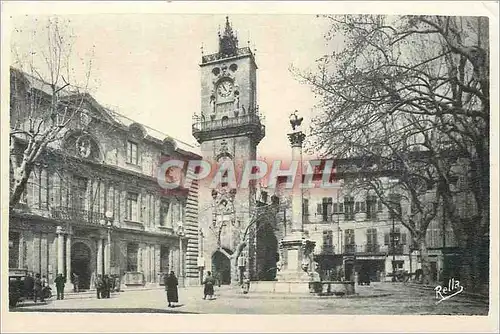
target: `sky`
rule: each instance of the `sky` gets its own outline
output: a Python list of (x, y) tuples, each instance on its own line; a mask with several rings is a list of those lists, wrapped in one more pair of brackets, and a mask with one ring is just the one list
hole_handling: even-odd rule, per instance
[[(166, 133), (175, 138), (193, 145), (197, 144), (191, 133), (192, 114), (200, 112), (200, 73), (199, 69), (202, 53), (208, 54), (218, 52), (218, 30), (224, 28), (226, 15), (162, 14), (98, 14), (61, 16), (65, 20), (70, 20), (71, 34), (75, 36), (74, 55), (82, 58), (86, 62), (92, 58), (91, 80), (89, 84), (90, 92), (100, 104), (111, 108), (139, 122)], [(315, 103), (315, 98), (309, 86), (300, 83), (290, 71), (290, 66), (305, 70), (316, 67), (315, 60), (325, 54), (328, 49), (324, 36), (328, 28), (327, 21), (314, 15), (254, 15), (230, 14), (229, 19), (238, 37), (240, 47), (249, 46), (254, 50), (258, 67), (257, 78), (258, 102), (261, 113), (265, 116), (266, 136), (258, 146), (258, 156), (268, 157), (291, 150), (286, 134), (290, 131), (288, 117), (296, 109), (305, 120), (303, 124), (305, 129)], [(13, 24), (16, 29), (12, 35), (11, 45), (20, 50), (31, 48), (32, 40), (45, 41), (42, 37), (33, 38), (33, 30), (40, 34), (39, 26), (45, 22), (43, 17), (24, 16), (14, 18)], [(85, 69), (81, 61), (75, 61), (75, 72), (82, 82)], [(88, 55), (93, 49), (93, 56)]]

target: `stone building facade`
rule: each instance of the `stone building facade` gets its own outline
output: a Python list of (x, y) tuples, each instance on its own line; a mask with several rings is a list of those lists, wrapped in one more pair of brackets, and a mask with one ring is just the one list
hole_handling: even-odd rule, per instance
[[(303, 190), (303, 226), (308, 235), (315, 243), (314, 258), (318, 265), (317, 270), (322, 280), (353, 280), (388, 281), (392, 280), (393, 266), (395, 271), (405, 271), (412, 273), (421, 268), (420, 256), (417, 247), (413, 246), (410, 232), (401, 222), (393, 218), (388, 209), (374, 194), (364, 189), (354, 189), (346, 183), (346, 178), (363, 177), (359, 174), (340, 172), (355, 165), (355, 160), (340, 160), (336, 162), (335, 184), (330, 188), (320, 188), (319, 184), (323, 182), (321, 171), (312, 176), (313, 183), (318, 187)], [(442, 269), (445, 274), (454, 270), (457, 265), (455, 255), (457, 243), (449, 220), (443, 219), (442, 211), (430, 222), (426, 235), (426, 242), (430, 266), (431, 280), (438, 281), (438, 274)], [(278, 237), (285, 235), (292, 214), (290, 194), (283, 190), (280, 195), (283, 206), (277, 217)], [(411, 209), (411, 203), (401, 201), (403, 213)], [(387, 183), (393, 176), (380, 176), (380, 182)]]
[[(182, 284), (198, 284), (198, 267), (197, 263), (199, 247), (198, 208), (198, 186), (195, 182), (187, 189), (182, 188), (175, 192), (167, 192), (158, 185), (156, 173), (161, 162), (165, 159), (195, 160), (201, 158), (193, 147), (124, 117), (100, 104), (88, 95), (68, 96), (62, 102), (73, 115), (69, 124), (63, 130), (62, 138), (51, 143), (37, 161), (20, 203), (9, 212), (9, 267), (23, 269), (46, 276), (51, 284), (58, 273), (64, 274), (69, 282), (74, 273), (79, 276), (80, 289), (93, 289), (96, 275), (103, 274), (115, 275), (121, 278), (122, 286), (161, 284), (163, 275), (170, 270), (176, 271)], [(19, 70), (11, 69), (11, 119), (11, 125), (24, 126), (29, 100), (34, 96), (48, 96), (47, 84)], [(14, 155), (21, 156), (26, 142), (18, 135)]]

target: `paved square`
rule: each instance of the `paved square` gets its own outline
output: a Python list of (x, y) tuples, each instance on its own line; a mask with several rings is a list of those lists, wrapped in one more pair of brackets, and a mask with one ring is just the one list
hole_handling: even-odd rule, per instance
[(435, 294), (433, 290), (412, 287), (401, 284), (381, 283), (366, 287), (356, 287), (361, 296), (373, 292), (374, 297), (356, 297), (346, 298), (338, 297), (322, 298), (310, 296), (303, 296), (279, 294), (254, 294), (244, 295), (237, 289), (225, 287), (216, 290), (216, 300), (202, 300), (202, 287), (192, 287), (179, 289), (180, 304), (174, 308), (168, 308), (165, 291), (160, 289), (127, 291), (113, 294), (110, 299), (97, 299), (94, 294), (84, 293), (77, 295), (71, 294), (64, 300), (50, 300), (45, 304), (38, 304), (28, 303), (13, 310), (17, 312), (98, 312), (121, 313), (125, 312), (144, 313), (218, 314), (311, 314), (374, 315), (424, 315), (439, 314), (462, 315), (488, 315), (488, 303), (483, 300), (476, 300), (463, 295), (458, 295), (446, 301), (436, 304)]

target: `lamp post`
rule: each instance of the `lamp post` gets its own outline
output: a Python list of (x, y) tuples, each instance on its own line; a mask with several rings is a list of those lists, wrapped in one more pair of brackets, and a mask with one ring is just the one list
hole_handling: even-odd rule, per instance
[(179, 238), (179, 278), (180, 284), (178, 284), (182, 287), (184, 287), (185, 282), (184, 281), (183, 258), (183, 248), (182, 239), (185, 233), (184, 232), (184, 225), (182, 221), (178, 221), (180, 222), (177, 222), (177, 227), (176, 232)]
[(104, 250), (104, 274), (112, 274), (110, 273), (111, 265), (111, 230), (113, 226), (113, 212), (109, 211), (106, 211), (104, 215), (105, 219), (101, 221), (101, 224), (105, 226), (107, 230), (107, 238)]

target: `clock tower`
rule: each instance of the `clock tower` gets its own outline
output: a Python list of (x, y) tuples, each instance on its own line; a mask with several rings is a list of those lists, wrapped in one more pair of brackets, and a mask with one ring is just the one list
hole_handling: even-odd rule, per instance
[[(219, 44), (218, 52), (202, 56), (200, 67), (201, 75), (201, 110), (193, 118), (192, 134), (201, 145), (201, 153), (204, 160), (210, 163), (213, 167), (228, 162), (235, 166), (237, 186), (224, 183), (213, 188), (201, 182), (199, 192), (200, 196), (199, 215), (202, 239), (200, 249), (201, 256), (200, 271), (213, 271), (224, 285), (241, 278), (245, 270), (253, 277), (255, 270), (255, 247), (254, 236), (250, 232), (246, 237), (242, 234), (249, 223), (252, 211), (255, 206), (255, 184), (251, 184), (246, 188), (239, 187), (239, 177), (241, 169), (247, 161), (256, 159), (257, 146), (266, 134), (257, 103), (257, 84), (256, 79), (257, 67), (254, 55), (249, 47), (239, 47), (237, 37), (227, 17), (224, 30), (218, 34)], [(246, 245), (237, 263), (232, 263), (235, 253), (243, 240)]]

